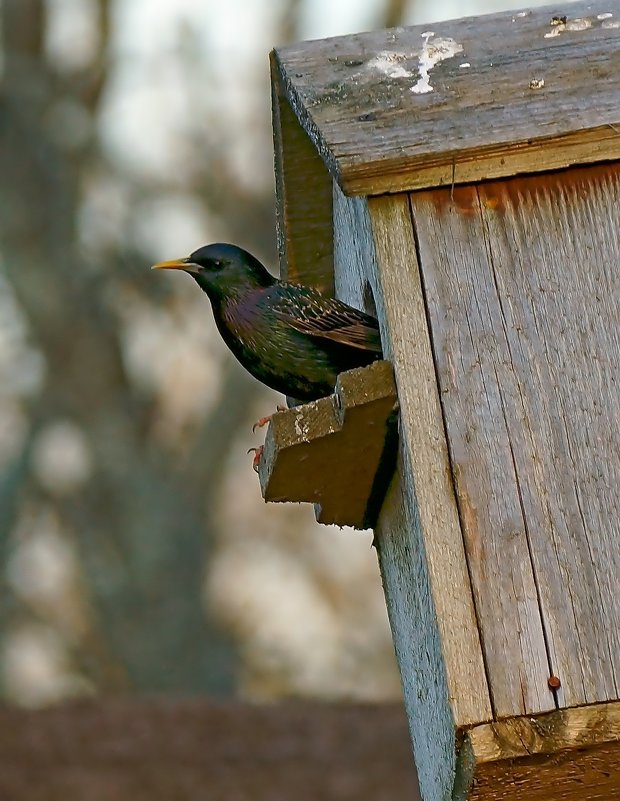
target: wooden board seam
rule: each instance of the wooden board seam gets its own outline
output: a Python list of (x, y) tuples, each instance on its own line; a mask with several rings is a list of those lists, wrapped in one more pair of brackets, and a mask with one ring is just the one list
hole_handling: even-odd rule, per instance
[[(548, 663), (549, 677), (554, 673), (551, 656), (551, 652), (540, 587), (540, 580), (537, 572), (534, 558), (530, 527), (528, 523), (520, 478), (507, 414), (503, 395), (500, 392), (500, 403), (506, 431), (506, 437), (511, 459), (517, 493), (534, 584), (541, 623), (542, 634)], [(479, 187), (475, 187), (479, 213), (482, 221), (482, 229), (494, 286), (497, 297), (507, 351), (510, 357), (510, 368), (514, 375), (514, 359), (511, 345), (507, 332), (506, 315), (497, 277), (495, 259), (491, 243), (491, 234), (489, 230), (488, 223), (482, 213), (482, 202)], [(523, 398), (520, 385), (515, 374), (515, 380), (522, 406), (524, 406)], [(501, 382), (495, 367), (496, 383), (501, 387)], [(555, 705), (559, 709), (557, 694), (553, 694)], [(522, 689), (523, 704), (526, 705)]]

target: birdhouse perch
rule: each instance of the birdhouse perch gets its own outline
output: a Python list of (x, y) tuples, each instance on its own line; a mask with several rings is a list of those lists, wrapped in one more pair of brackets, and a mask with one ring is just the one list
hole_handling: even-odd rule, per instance
[(274, 415), (267, 434), (260, 471), (261, 488), (266, 501), (298, 501), (313, 502), (316, 506), (316, 514), (318, 522), (366, 528), (373, 528), (395, 466), (397, 438), (397, 400), (391, 365), (385, 361), (379, 361), (369, 366), (344, 372), (338, 378), (334, 395)]
[[(397, 470), (377, 517), (375, 535), (423, 800), (567, 801), (620, 798), (620, 168), (620, 3), (595, 1), (551, 7), (336, 38), (277, 49), (271, 56), (281, 268), (288, 279), (318, 286), (363, 309), (377, 308), (385, 356), (393, 365), (400, 409)], [(288, 428), (287, 449), (306, 441)]]

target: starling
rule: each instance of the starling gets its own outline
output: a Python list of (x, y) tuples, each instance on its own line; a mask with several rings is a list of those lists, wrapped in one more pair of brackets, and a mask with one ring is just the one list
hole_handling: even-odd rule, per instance
[(270, 387), (288, 396), (289, 406), (327, 396), (333, 393), (338, 373), (382, 359), (382, 351), (377, 319), (335, 299), (327, 297), (313, 288), (280, 281), (273, 277), (257, 259), (246, 251), (233, 245), (217, 243), (201, 247), (185, 258), (157, 263), (152, 269), (179, 269), (189, 273), (210, 299), (217, 327), (224, 341), (237, 359), (253, 376)]

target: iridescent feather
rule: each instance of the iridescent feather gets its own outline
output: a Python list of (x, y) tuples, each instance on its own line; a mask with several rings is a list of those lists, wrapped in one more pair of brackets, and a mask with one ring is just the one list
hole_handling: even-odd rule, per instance
[(155, 266), (182, 269), (190, 273), (210, 299), (217, 327), (229, 348), (244, 367), (259, 380), (299, 402), (326, 396), (332, 393), (339, 373), (352, 368), (364, 366), (383, 357), (377, 319), (336, 299), (326, 297), (313, 288), (277, 281), (252, 254), (232, 245), (215, 244), (202, 247), (186, 259), (163, 263)]

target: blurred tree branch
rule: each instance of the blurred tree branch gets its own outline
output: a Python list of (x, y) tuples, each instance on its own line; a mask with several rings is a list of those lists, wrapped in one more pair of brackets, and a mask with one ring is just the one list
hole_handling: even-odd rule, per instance
[(403, 25), (405, 15), (411, 4), (411, 0), (385, 0), (385, 4), (382, 18), (380, 26), (386, 28), (398, 27)]

